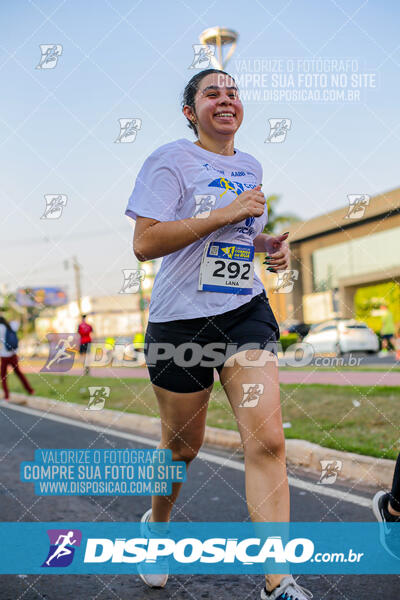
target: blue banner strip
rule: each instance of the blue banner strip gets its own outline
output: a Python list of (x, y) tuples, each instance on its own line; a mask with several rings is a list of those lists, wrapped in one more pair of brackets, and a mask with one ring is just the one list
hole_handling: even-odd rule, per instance
[(201, 523), (169, 523), (167, 533), (164, 524), (154, 524), (155, 529), (163, 525), (163, 530), (150, 532), (139, 523), (125, 522), (68, 523), (62, 522), (11, 522), (0, 524), (1, 551), (0, 574), (102, 574), (135, 573), (139, 569), (149, 572), (160, 572), (160, 559), (168, 558), (170, 574), (256, 574), (267, 573), (320, 574), (400, 574), (400, 523), (391, 524), (389, 529), (378, 523), (262, 523), (205, 522)]

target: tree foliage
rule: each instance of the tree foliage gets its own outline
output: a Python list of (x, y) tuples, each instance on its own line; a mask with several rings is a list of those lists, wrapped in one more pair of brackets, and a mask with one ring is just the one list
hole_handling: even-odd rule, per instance
[(263, 233), (276, 234), (282, 233), (285, 229), (285, 227), (292, 225), (292, 224), (301, 220), (298, 216), (293, 213), (278, 213), (278, 204), (282, 196), (274, 194), (276, 195), (271, 195), (266, 198), (267, 205), (268, 209), (268, 222)]

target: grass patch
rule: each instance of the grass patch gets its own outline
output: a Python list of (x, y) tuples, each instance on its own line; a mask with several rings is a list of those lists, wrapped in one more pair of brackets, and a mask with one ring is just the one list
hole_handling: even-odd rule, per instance
[[(307, 440), (330, 448), (378, 457), (396, 459), (400, 448), (400, 387), (383, 386), (374, 388), (345, 386), (281, 384), (281, 399), (283, 420), (291, 423), (292, 427), (284, 430), (287, 438)], [(87, 406), (89, 398), (88, 386), (109, 386), (111, 390), (110, 398), (106, 402), (106, 408), (155, 417), (159, 416), (157, 402), (150, 383), (147, 379), (125, 379), (88, 377), (57, 374), (30, 374), (29, 379), (35, 389), (37, 395)], [(233, 430), (237, 430), (236, 422), (225, 394), (219, 382), (215, 382), (209, 406), (206, 425)], [(8, 379), (11, 391), (20, 392), (24, 391), (15, 375), (11, 374)], [(354, 406), (353, 401), (359, 402), (361, 406)]]

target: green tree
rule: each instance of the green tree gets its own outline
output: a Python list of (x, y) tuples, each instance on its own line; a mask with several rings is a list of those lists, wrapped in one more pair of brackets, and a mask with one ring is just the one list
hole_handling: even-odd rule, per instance
[(292, 213), (284, 213), (278, 214), (277, 206), (281, 198), (281, 195), (269, 195), (266, 199), (268, 210), (268, 222), (263, 232), (270, 234), (275, 234), (282, 233), (284, 229), (292, 224), (301, 220), (298, 216)]

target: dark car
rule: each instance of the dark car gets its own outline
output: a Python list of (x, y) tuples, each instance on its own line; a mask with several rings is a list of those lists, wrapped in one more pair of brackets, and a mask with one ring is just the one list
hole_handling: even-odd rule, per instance
[(281, 328), (281, 335), (297, 334), (298, 335), (300, 339), (302, 339), (309, 333), (311, 326), (311, 325), (305, 323), (299, 322), (297, 323), (292, 323), (292, 324), (285, 327)]

